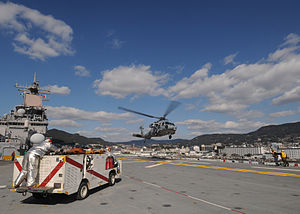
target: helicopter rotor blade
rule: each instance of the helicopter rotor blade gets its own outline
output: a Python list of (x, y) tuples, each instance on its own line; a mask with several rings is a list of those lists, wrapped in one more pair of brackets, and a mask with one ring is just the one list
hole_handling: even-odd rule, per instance
[(170, 113), (176, 109), (181, 103), (177, 101), (171, 101), (164, 115), (163, 114), (163, 118), (164, 118)]
[(160, 119), (160, 117), (156, 117), (151, 115), (146, 114), (132, 110), (122, 107), (118, 107), (119, 109), (133, 113), (145, 116), (152, 118), (155, 118)]

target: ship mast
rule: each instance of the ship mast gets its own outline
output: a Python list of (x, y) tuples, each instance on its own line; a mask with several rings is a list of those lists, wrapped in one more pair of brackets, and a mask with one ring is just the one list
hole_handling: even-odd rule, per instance
[(37, 81), (36, 74), (35, 72), (33, 82), (31, 86), (24, 86), (18, 85), (16, 82), (15, 88), (16, 86), (17, 90), (23, 92), (24, 99), (26, 107), (27, 106), (34, 106), (41, 107), (42, 105), (42, 101), (49, 101), (47, 100), (46, 99), (46, 94), (50, 94), (50, 90), (48, 89), (40, 88), (39, 85), (39, 81)]
[(50, 94), (50, 90), (48, 89), (39, 88), (39, 81), (36, 80), (36, 73), (34, 73), (34, 78), (33, 83), (32, 85), (28, 87), (29, 86), (23, 86), (19, 85), (16, 83), (15, 87), (16, 87), (18, 91), (23, 91), (24, 93), (28, 93), (36, 95), (45, 94)]

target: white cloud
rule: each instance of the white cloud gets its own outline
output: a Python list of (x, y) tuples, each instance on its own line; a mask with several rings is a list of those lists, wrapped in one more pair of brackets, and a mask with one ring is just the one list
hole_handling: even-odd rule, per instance
[(296, 45), (300, 42), (300, 36), (296, 34), (292, 33), (291, 33), (284, 39), (285, 41), (281, 46)]
[(116, 98), (124, 98), (127, 96), (132, 95), (136, 96), (143, 95), (157, 96), (162, 95), (167, 96), (167, 92), (160, 86), (167, 80), (167, 75), (163, 75), (155, 74), (150, 70), (150, 66), (141, 65), (137, 66), (133, 65), (131, 66), (120, 66), (111, 70), (107, 70), (102, 73), (102, 79), (98, 79), (94, 81), (94, 87), (97, 88), (95, 92), (100, 95), (107, 95), (112, 96)]
[(112, 29), (108, 31), (106, 35), (107, 38), (112, 37), (114, 34), (115, 36), (116, 31)]
[(209, 111), (221, 113), (229, 113), (239, 111), (244, 109), (248, 106), (236, 103), (222, 103), (222, 99), (220, 98), (221, 99), (217, 101), (217, 99), (212, 105), (208, 105), (201, 111)]
[(299, 47), (297, 46), (295, 47), (288, 47), (276, 50), (274, 53), (269, 54), (268, 60), (271, 61), (275, 61), (287, 59), (289, 57), (297, 50), (299, 50)]
[[(229, 113), (245, 111), (253, 104), (259, 103), (264, 100), (274, 98), (273, 103), (278, 104), (288, 102), (298, 102), (300, 97), (299, 93), (300, 65), (299, 46), (290, 46), (277, 50), (269, 56), (269, 60), (260, 61), (253, 64), (241, 64), (232, 69), (220, 74), (209, 76), (208, 73), (211, 68), (210, 64), (205, 65), (203, 68), (197, 71), (189, 77), (186, 77), (167, 89), (176, 99), (187, 98), (203, 97), (207, 98), (208, 102), (204, 107), (203, 111), (222, 112)], [(297, 36), (295, 35), (287, 41), (289, 45), (297, 44)]]
[(102, 127), (97, 127), (93, 129), (98, 132), (127, 132), (128, 130), (124, 128), (116, 128)]
[(284, 92), (284, 94), (283, 95), (273, 99), (272, 102), (273, 104), (280, 105), (291, 103), (300, 102), (300, 86), (298, 86), (288, 91)]
[(236, 117), (241, 119), (244, 118), (260, 118), (264, 117), (265, 114), (263, 112), (255, 110), (251, 110), (247, 111), (239, 111), (229, 112)]
[(184, 66), (182, 65), (179, 65), (175, 66), (168, 66), (168, 69), (172, 71), (174, 71), (178, 74), (181, 74), (184, 69)]
[(129, 141), (134, 139), (130, 133), (124, 134), (126, 133), (110, 132), (102, 135), (101, 136), (102, 138), (106, 140), (107, 138), (107, 141), (114, 142), (124, 142)]
[(99, 137), (107, 141), (112, 142), (125, 142), (133, 139), (132, 135), (131, 134), (127, 129), (123, 128), (110, 128), (96, 127), (93, 131), (85, 130), (81, 130), (77, 132), (79, 134), (88, 137)]
[(191, 119), (191, 120), (182, 121), (180, 122), (176, 122), (177, 125), (185, 125), (189, 127), (187, 129), (197, 133), (205, 134), (218, 133), (245, 133), (251, 131), (253, 131), (263, 126), (268, 125), (268, 124), (262, 122), (252, 121), (242, 119), (238, 121), (227, 121), (223, 123), (215, 121), (215, 120), (206, 121), (200, 120), (195, 120)]
[(79, 76), (86, 77), (90, 76), (90, 72), (83, 66), (80, 65), (76, 65), (75, 67), (74, 65), (75, 75)]
[(52, 92), (50, 93), (57, 94), (66, 95), (70, 94), (71, 91), (68, 87), (64, 86), (60, 87), (56, 85), (51, 85), (53, 86), (49, 86), (50, 91)]
[(194, 104), (185, 104), (185, 110), (192, 110), (196, 109), (196, 105)]
[(207, 78), (208, 77), (208, 73), (211, 68), (211, 64), (207, 62), (207, 64), (202, 67), (202, 68), (198, 70), (188, 78), (184, 78), (180, 81), (176, 83), (176, 85), (169, 88), (169, 92), (175, 94), (175, 98), (189, 98), (196, 97), (200, 96), (202, 91), (203, 91), (203, 93), (207, 92), (208, 94), (209, 90), (205, 91), (206, 87), (208, 87), (208, 85), (200, 85), (205, 82), (203, 80)]
[(126, 120), (131, 118), (131, 117), (130, 113), (121, 113), (123, 114), (111, 113), (102, 111), (94, 112), (90, 112), (82, 110), (77, 108), (71, 107), (62, 106), (58, 107), (46, 106), (47, 111), (47, 115), (52, 118), (64, 119), (75, 120), (73, 121), (81, 120), (85, 120), (103, 122), (108, 122), (116, 120)]
[(0, 2), (0, 28), (11, 31), (10, 32), (13, 36), (13, 45), (15, 51), (26, 55), (33, 59), (38, 59), (43, 61), (47, 58), (62, 55), (72, 55), (74, 52), (69, 44), (71, 44), (73, 31), (71, 27), (64, 22), (56, 19), (50, 15), (45, 15), (36, 10), (28, 8), (24, 6), (9, 2), (5, 3)]
[(236, 54), (232, 54), (230, 55), (225, 57), (224, 60), (224, 64), (226, 65), (231, 63), (232, 64), (236, 64), (236, 62), (234, 62), (234, 60), (238, 53), (234, 53)]
[(287, 110), (289, 111), (284, 111), (272, 113), (268, 114), (271, 116), (269, 117), (284, 117), (296, 114), (296, 112), (291, 110)]
[(113, 39), (111, 43), (112, 43), (112, 48), (114, 49), (118, 49), (122, 48), (122, 47), (125, 42), (115, 38), (116, 39)]
[(109, 45), (111, 45), (111, 48), (114, 49), (118, 49), (122, 48), (122, 47), (125, 42), (126, 41), (122, 41), (117, 37), (116, 33), (117, 34), (115, 30), (112, 29), (108, 31), (106, 35), (106, 39), (107, 37), (110, 41), (109, 40)]
[(51, 126), (66, 127), (80, 127), (81, 125), (76, 122), (72, 120), (66, 119), (62, 120), (50, 120), (49, 125)]
[(126, 121), (126, 124), (139, 124), (143, 123), (144, 119), (138, 119), (136, 120), (132, 120)]

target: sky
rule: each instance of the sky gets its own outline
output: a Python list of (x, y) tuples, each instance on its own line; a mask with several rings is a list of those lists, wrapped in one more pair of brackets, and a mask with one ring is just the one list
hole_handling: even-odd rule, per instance
[[(194, 1), (190, 0), (184, 1), (119, 1), (115, 0), (107, 1), (71, 1), (62, 0), (40, 1), (36, 0), (0, 1), (0, 101), (0, 115), (7, 113), (15, 106), (24, 102), (14, 86), (17, 83), (21, 85), (31, 84), (35, 72), (41, 87), (50, 89), (52, 93), (47, 97), (50, 101), (44, 102), (49, 120), (49, 129), (54, 128), (89, 137), (99, 137), (111, 142), (122, 142), (135, 139), (131, 133), (138, 133), (141, 126), (148, 128), (153, 119), (120, 110), (119, 106), (156, 116), (163, 116), (171, 100), (179, 101), (181, 105), (167, 116), (170, 121), (175, 123), (178, 129), (173, 138), (191, 139), (202, 134), (221, 133), (248, 133), (263, 126), (300, 121), (300, 24), (300, 1), (256, 1), (210, 0)], [(159, 139), (168, 139), (167, 135)]]

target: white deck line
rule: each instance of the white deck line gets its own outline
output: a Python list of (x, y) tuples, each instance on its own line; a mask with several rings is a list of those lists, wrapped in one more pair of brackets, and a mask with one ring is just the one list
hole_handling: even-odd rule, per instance
[(144, 167), (146, 168), (150, 168), (162, 165), (162, 163), (158, 163), (158, 164), (151, 165)]

